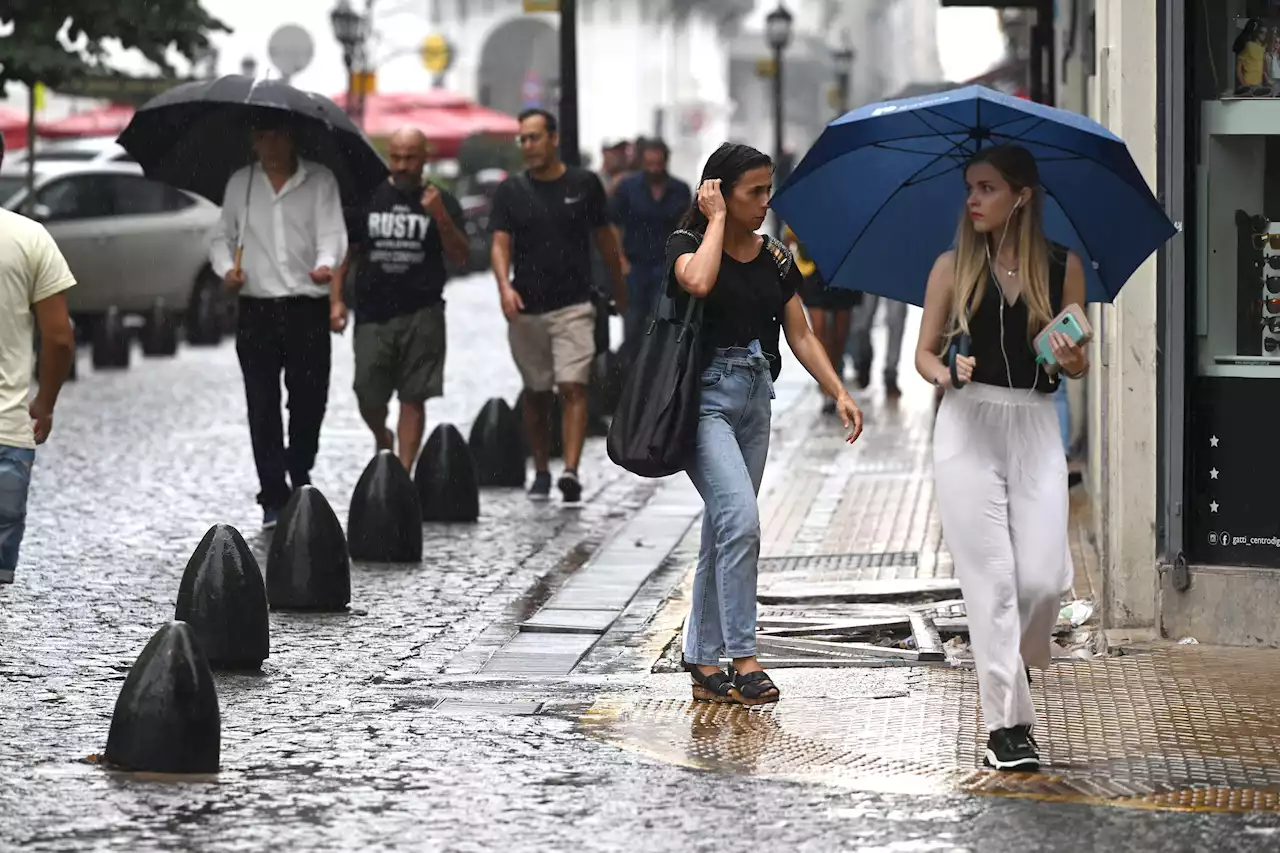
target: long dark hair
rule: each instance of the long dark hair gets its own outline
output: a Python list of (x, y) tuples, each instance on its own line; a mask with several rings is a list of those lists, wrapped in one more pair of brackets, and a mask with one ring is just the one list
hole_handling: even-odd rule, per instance
[[(736, 184), (746, 172), (762, 167), (773, 168), (773, 161), (769, 156), (747, 145), (725, 142), (707, 160), (699, 183), (716, 179), (721, 180), (721, 190), (727, 201)], [(680, 224), (679, 228), (701, 234), (705, 232), (709, 220), (698, 207), (696, 188), (693, 203)]]
[(1261, 20), (1255, 17), (1248, 19), (1245, 25), (1233, 44), (1233, 53), (1239, 54), (1258, 32), (1261, 26)]

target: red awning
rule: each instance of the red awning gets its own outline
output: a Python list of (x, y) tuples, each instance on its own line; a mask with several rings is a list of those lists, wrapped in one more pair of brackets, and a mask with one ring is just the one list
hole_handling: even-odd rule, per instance
[[(422, 92), (374, 94), (366, 97), (364, 108), (364, 131), (371, 137), (385, 137), (406, 126), (420, 129), (428, 138), (433, 159), (455, 157), (462, 142), (473, 134), (514, 136), (518, 131), (518, 122), (514, 117), (476, 104), (464, 96), (438, 89), (429, 89)], [(346, 93), (333, 98), (340, 107), (346, 104)]]
[(28, 143), (27, 113), (8, 107), (0, 106), (0, 131), (4, 137), (4, 147), (6, 151), (15, 151), (26, 148)]
[(39, 122), (37, 126), (37, 136), (49, 138), (60, 138), (94, 136), (116, 136), (123, 131), (133, 117), (136, 108), (128, 105), (114, 104), (104, 107), (69, 115), (59, 120)]

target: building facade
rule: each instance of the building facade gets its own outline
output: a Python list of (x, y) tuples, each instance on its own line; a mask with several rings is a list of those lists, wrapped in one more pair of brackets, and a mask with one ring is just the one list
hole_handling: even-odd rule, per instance
[(1062, 64), (1058, 81), (1061, 105), (1086, 108), (1124, 141), (1180, 232), (1135, 273), (1113, 306), (1094, 306), (1097, 344), (1089, 387), (1090, 473), (1097, 542), (1103, 567), (1102, 613), (1108, 629), (1234, 645), (1280, 646), (1280, 516), (1267, 471), (1280, 403), (1280, 207), (1280, 137), (1280, 3), (1275, 0), (1096, 0), (1077, 4), (1088, 17), (1056, 21), (1060, 38), (1074, 25), (1086, 48)]
[[(840, 103), (834, 54), (837, 50), (850, 49), (854, 56), (844, 100), (849, 110), (872, 101), (888, 99), (911, 84), (941, 82), (942, 73), (937, 46), (937, 0), (787, 0), (782, 4), (793, 15), (794, 38), (784, 57), (784, 144), (799, 158), (816, 139), (827, 123), (839, 113)], [(730, 91), (734, 106), (730, 130), (731, 138), (759, 146), (772, 143), (772, 78), (760, 73), (771, 57), (764, 33), (765, 16), (779, 6), (778, 0), (759, 0), (731, 47)]]
[[(731, 110), (729, 45), (753, 4), (752, 0), (578, 0), (578, 54), (580, 138), (584, 152), (596, 158), (603, 141), (660, 134), (672, 148), (672, 171), (683, 176), (694, 175), (713, 148), (729, 136)], [(521, 0), (431, 0), (428, 17), (432, 30), (444, 34), (454, 46), (456, 60), (445, 80), (447, 87), (503, 112), (514, 113), (528, 107), (557, 108), (559, 63), (558, 16), (554, 14), (526, 14)]]

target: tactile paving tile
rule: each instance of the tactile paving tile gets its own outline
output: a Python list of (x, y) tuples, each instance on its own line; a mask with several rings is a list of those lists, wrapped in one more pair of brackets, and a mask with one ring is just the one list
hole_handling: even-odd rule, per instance
[(778, 670), (783, 701), (761, 709), (692, 703), (684, 676), (653, 676), (644, 696), (615, 695), (599, 700), (582, 720), (583, 729), (597, 738), (685, 766), (909, 793), (957, 791), (1158, 809), (1280, 811), (1280, 723), (1268, 696), (1280, 672), (1280, 653), (1184, 647), (1125, 657), (1058, 663), (1034, 679), (1033, 695), (1042, 720), (1035, 731), (1047, 766), (1041, 774), (1006, 774), (980, 767), (986, 732), (980, 722), (976, 676), (968, 670), (916, 670), (905, 676), (905, 689), (876, 696), (865, 693), (865, 676), (842, 670)]

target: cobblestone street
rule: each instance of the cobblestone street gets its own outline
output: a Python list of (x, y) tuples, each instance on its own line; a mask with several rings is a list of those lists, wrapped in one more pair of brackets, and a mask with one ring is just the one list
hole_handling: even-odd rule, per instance
[[(942, 786), (922, 795), (854, 788), (836, 773), (777, 772), (780, 714), (742, 712), (721, 720), (690, 715), (684, 676), (649, 674), (662, 647), (679, 627), (680, 595), (662, 608), (689, 568), (689, 536), (568, 676), (479, 672), (457, 665), (495, 636), (501, 644), (663, 486), (609, 467), (601, 439), (590, 440), (583, 467), (588, 501), (580, 512), (529, 503), (519, 491), (485, 491), (476, 526), (427, 525), (424, 562), (418, 567), (353, 567), (352, 611), (345, 615), (272, 614), (272, 653), (261, 674), (217, 676), (222, 715), (222, 771), (216, 777), (178, 780), (107, 772), (88, 758), (103, 751), (115, 699), (130, 665), (156, 627), (171, 619), (183, 566), (208, 526), (220, 520), (239, 526), (266, 568), (235, 349), (228, 342), (214, 350), (183, 349), (174, 361), (136, 360), (128, 373), (94, 374), (81, 355), (81, 380), (65, 389), (51, 441), (37, 458), (27, 538), (15, 586), (0, 588), (0, 851), (120, 850), (483, 851), (788, 849), (798, 851), (1273, 850), (1280, 822), (1266, 815), (1178, 814), (972, 795)], [(841, 467), (839, 432), (815, 428), (818, 397), (789, 353), (774, 420), (775, 455), (764, 507), (771, 554), (816, 553), (829, 525), (807, 511), (788, 521), (789, 461), (802, 446), (814, 465), (829, 467), (812, 493), (832, 499), (873, 471)], [(518, 391), (492, 282), (478, 275), (448, 289), (450, 349), (445, 398), (428, 406), (429, 427), (445, 419), (465, 430), (486, 398)], [(315, 482), (344, 521), (352, 487), (374, 448), (353, 403), (349, 336), (335, 340), (333, 382)], [(800, 717), (911, 693), (918, 671), (783, 671), (778, 681)], [(861, 548), (937, 550), (936, 535), (923, 516), (907, 524), (896, 518)], [(872, 465), (888, 431), (921, 426), (869, 403), (866, 444), (851, 464)], [(737, 735), (743, 748), (720, 763), (698, 759), (685, 740), (708, 745)], [(648, 702), (659, 708), (661, 749), (649, 730), (626, 727), (626, 714)], [(820, 499), (850, 537), (873, 524), (852, 508)]]

